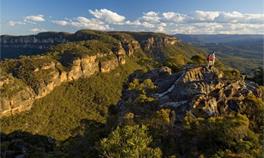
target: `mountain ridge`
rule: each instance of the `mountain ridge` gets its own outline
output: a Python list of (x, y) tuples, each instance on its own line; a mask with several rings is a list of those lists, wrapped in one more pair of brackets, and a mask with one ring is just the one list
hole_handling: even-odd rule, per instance
[(246, 74), (251, 75), (252, 71), (258, 68), (263, 68), (263, 55), (264, 47), (263, 49), (264, 36), (262, 35), (224, 35), (213, 34), (209, 35), (192, 35), (176, 34), (175, 36), (182, 41), (204, 49), (205, 51), (212, 52), (212, 51), (216, 52), (217, 57), (221, 58), (221, 61), (225, 64), (237, 69)]
[[(0, 106), (3, 115), (3, 110), (12, 111), (8, 115), (1, 118), (1, 156), (14, 157), (18, 156), (33, 157), (107, 157), (133, 157), (133, 152), (137, 152), (141, 157), (235, 157), (257, 157), (263, 154), (263, 118), (264, 104), (263, 100), (264, 88), (251, 81), (263, 84), (261, 79), (262, 71), (257, 71), (255, 80), (250, 81), (242, 74), (238, 70), (227, 67), (218, 59), (212, 68), (208, 69), (206, 65), (206, 52), (200, 49), (184, 43), (176, 38), (162, 34), (146, 33), (103, 32), (87, 30), (81, 30), (81, 37), (90, 40), (74, 41), (56, 44), (43, 54), (28, 56), (21, 56), (15, 59), (5, 59), (0, 61)], [(15, 112), (16, 107), (24, 110)]]
[[(131, 35), (142, 34), (148, 36), (154, 35), (156, 36), (165, 37), (169, 37), (173, 38), (173, 36), (168, 35), (160, 33), (146, 32), (139, 32), (135, 34), (135, 33), (131, 32), (113, 31), (105, 32), (93, 30), (80, 30), (74, 33), (58, 32), (42, 32), (35, 35), (15, 36), (5, 35), (1, 35), (0, 37), (1, 49), (1, 58), (13, 58), (25, 54), (25, 55), (34, 55), (34, 53), (45, 53), (45, 51), (48, 51), (51, 47), (62, 43), (78, 41), (90, 40), (95, 39), (93, 40), (98, 40), (98, 39), (117, 34), (124, 34)], [(29, 52), (28, 54), (27, 53), (27, 48)], [(19, 51), (19, 53), (18, 53), (14, 51)]]
[[(39, 48), (43, 49), (47, 48), (40, 45), (45, 44), (54, 44), (53, 48), (43, 55), (37, 55), (29, 57), (25, 56), (17, 59), (9, 59), (0, 62), (2, 75), (1, 80), (2, 97), (1, 100), (1, 115), (11, 115), (14, 113), (18, 113), (29, 109), (35, 100), (43, 97), (50, 93), (55, 88), (63, 83), (78, 79), (81, 77), (88, 77), (98, 72), (106, 73), (125, 63), (127, 58), (138, 58), (143, 58), (148, 56), (159, 62), (164, 62), (165, 58), (169, 58), (165, 56), (181, 55), (184, 60), (185, 60), (181, 52), (171, 55), (169, 50), (163, 50), (163, 48), (170, 48), (174, 49), (178, 47), (184, 47), (176, 38), (163, 34), (150, 33), (116, 32), (103, 32), (87, 30), (82, 30), (72, 34), (67, 34), (66, 36), (71, 35), (75, 38), (78, 37), (77, 41), (69, 42), (62, 38), (58, 38), (50, 37), (50, 33), (41, 33), (36, 36), (46, 37), (39, 41), (33, 38), (26, 36), (24, 41), (15, 38), (9, 43), (13, 45), (17, 42), (22, 44), (21, 46), (28, 48), (35, 42), (40, 44)], [(61, 36), (61, 33), (52, 33), (52, 35)], [(13, 90), (7, 90), (8, 87), (13, 87)], [(3, 44), (9, 42), (2, 40)]]

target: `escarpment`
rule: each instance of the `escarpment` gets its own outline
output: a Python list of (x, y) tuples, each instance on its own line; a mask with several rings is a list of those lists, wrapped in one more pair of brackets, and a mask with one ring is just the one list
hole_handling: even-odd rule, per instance
[[(23, 56), (16, 59), (11, 59), (0, 61), (1, 74), (0, 83), (1, 96), (0, 101), (0, 116), (6, 116), (21, 112), (30, 109), (34, 100), (47, 96), (56, 87), (66, 82), (77, 80), (82, 77), (89, 77), (94, 74), (99, 73), (108, 73), (115, 69), (120, 65), (126, 64), (128, 58), (137, 62), (143, 65), (148, 63), (142, 60), (146, 58), (152, 61), (163, 61), (176, 55), (177, 56), (178, 52), (173, 50), (184, 48), (178, 47), (179, 41), (174, 37), (165, 34), (147, 33), (119, 32), (104, 32), (88, 30), (81, 30), (74, 33), (60, 33), (52, 32), (40, 33), (36, 35), (24, 36), (7, 36), (3, 35), (0, 39), (3, 58), (16, 57), (28, 54), (23, 52), (34, 52), (29, 54), (39, 54), (34, 56)], [(165, 48), (169, 48), (174, 51), (170, 54), (163, 50)]]
[(112, 38), (120, 40), (123, 48), (124, 48), (128, 55), (133, 55), (134, 50), (142, 48), (144, 51), (153, 52), (153, 50), (158, 48), (167, 44), (173, 45), (179, 41), (174, 37), (163, 34), (159, 34), (151, 33), (144, 33), (122, 32), (103, 32), (91, 30), (80, 30), (75, 33), (55, 32), (45, 32), (34, 35), (22, 36), (17, 36), (1, 35), (0, 39), (2, 54), (0, 58), (16, 58), (22, 55), (32, 55), (37, 54), (44, 53), (50, 49), (58, 44), (71, 42), (92, 40), (107, 41)]
[(64, 66), (61, 62), (45, 56), (25, 57), (20, 59), (8, 61), (10, 60), (1, 62), (1, 71), (7, 65), (15, 65), (6, 73), (1, 74), (0, 83), (1, 97), (0, 100), (0, 116), (7, 116), (24, 111), (29, 110), (31, 107), (35, 99), (38, 99), (44, 97), (54, 90), (54, 88), (66, 82), (76, 80), (82, 77), (89, 77), (94, 74), (99, 72), (106, 73), (111, 71), (115, 69), (120, 65), (125, 64), (125, 59), (126, 53), (122, 47), (120, 47), (113, 52), (112, 51), (107, 54), (98, 53), (94, 55), (87, 55), (80, 57), (73, 58), (68, 68)]

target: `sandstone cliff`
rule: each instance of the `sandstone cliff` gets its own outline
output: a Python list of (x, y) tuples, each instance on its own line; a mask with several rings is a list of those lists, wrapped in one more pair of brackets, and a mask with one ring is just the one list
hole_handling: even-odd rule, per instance
[[(117, 67), (126, 63), (126, 58), (133, 58), (137, 56), (138, 61), (147, 56), (159, 62), (169, 57), (162, 49), (168, 47), (176, 48), (179, 41), (174, 37), (163, 34), (147, 33), (117, 32), (103, 32), (88, 30), (82, 30), (72, 34), (68, 33), (62, 33), (50, 32), (27, 36), (1, 36), (0, 40), (1, 44), (1, 48), (5, 53), (12, 54), (15, 50), (15, 57), (19, 57), (21, 51), (26, 52), (34, 49), (34, 54), (38, 54), (38, 51), (44, 51), (46, 55), (39, 55), (28, 57), (22, 57), (15, 59), (0, 61), (0, 67), (3, 72), (0, 79), (0, 85), (1, 95), (5, 96), (0, 98), (0, 116), (12, 114), (30, 109), (35, 99), (42, 98), (51, 92), (55, 87), (59, 86), (63, 83), (78, 79), (81, 77), (89, 77), (96, 73), (107, 73), (113, 70)], [(6, 87), (13, 89), (17, 88), (9, 94)], [(176, 56), (178, 52), (173, 52)]]
[(75, 33), (55, 32), (45, 32), (35, 35), (21, 36), (17, 36), (1, 35), (0, 39), (2, 54), (1, 58), (13, 58), (17, 57), (21, 55), (28, 55), (44, 53), (54, 46), (58, 44), (77, 41), (98, 40), (102, 41), (107, 39), (116, 38), (120, 40), (124, 49), (126, 50), (129, 55), (133, 54), (133, 50), (140, 49), (141, 47), (144, 51), (148, 51), (150, 52), (159, 47), (166, 45), (166, 44), (173, 45), (179, 41), (174, 37), (163, 34), (158, 36), (154, 33), (148, 33), (138, 34), (130, 32), (104, 32), (89, 30), (80, 30)]
[[(62, 83), (67, 82), (78, 79), (81, 77), (89, 77), (94, 74), (100, 72), (104, 73), (109, 72), (117, 67), (121, 64), (125, 64), (125, 52), (123, 48), (119, 47), (115, 52), (111, 52), (107, 55), (99, 53), (95, 55), (88, 55), (80, 57), (73, 59), (70, 68), (66, 68), (58, 61), (50, 59), (45, 56), (28, 57), (19, 59), (12, 61), (17, 65), (11, 69), (9, 74), (4, 72), (1, 76), (0, 83), (1, 96), (0, 101), (0, 116), (6, 116), (25, 111), (30, 109), (35, 99), (38, 99), (44, 97), (54, 90), (54, 88), (61, 85)], [(29, 69), (28, 64), (31, 62), (36, 62), (36, 65), (32, 64)], [(5, 61), (1, 63), (4, 68), (5, 63), (10, 61)]]

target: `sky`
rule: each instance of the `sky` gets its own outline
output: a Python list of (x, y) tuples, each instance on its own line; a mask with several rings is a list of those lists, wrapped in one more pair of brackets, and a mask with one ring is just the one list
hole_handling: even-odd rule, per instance
[(1, 34), (21, 35), (34, 34), (45, 31), (74, 32), (81, 29), (88, 29), (108, 31), (146, 31), (161, 32), (169, 34), (181, 33), (188, 34), (264, 34), (264, 0), (0, 0), (0, 16)]

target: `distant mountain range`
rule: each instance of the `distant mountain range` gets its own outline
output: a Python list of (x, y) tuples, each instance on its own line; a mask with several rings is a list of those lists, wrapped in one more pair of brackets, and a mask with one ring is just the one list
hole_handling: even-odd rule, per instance
[(263, 43), (263, 37), (264, 35), (253, 35), (255, 34), (250, 35), (244, 34), (245, 35), (231, 34), (193, 34), (176, 34), (175, 36), (182, 40), (183, 42), (200, 43), (232, 43), (247, 42), (258, 41), (262, 41)]
[(190, 43), (194, 45), (202, 48), (209, 52), (216, 51), (217, 56), (221, 57), (222, 61), (227, 64), (231, 66), (241, 70), (243, 72), (249, 72), (257, 67), (261, 67), (263, 64), (263, 55), (264, 49), (263, 45), (264, 41), (263, 35), (225, 35), (221, 34), (205, 35), (193, 35), (179, 34), (174, 35), (185, 43)]

